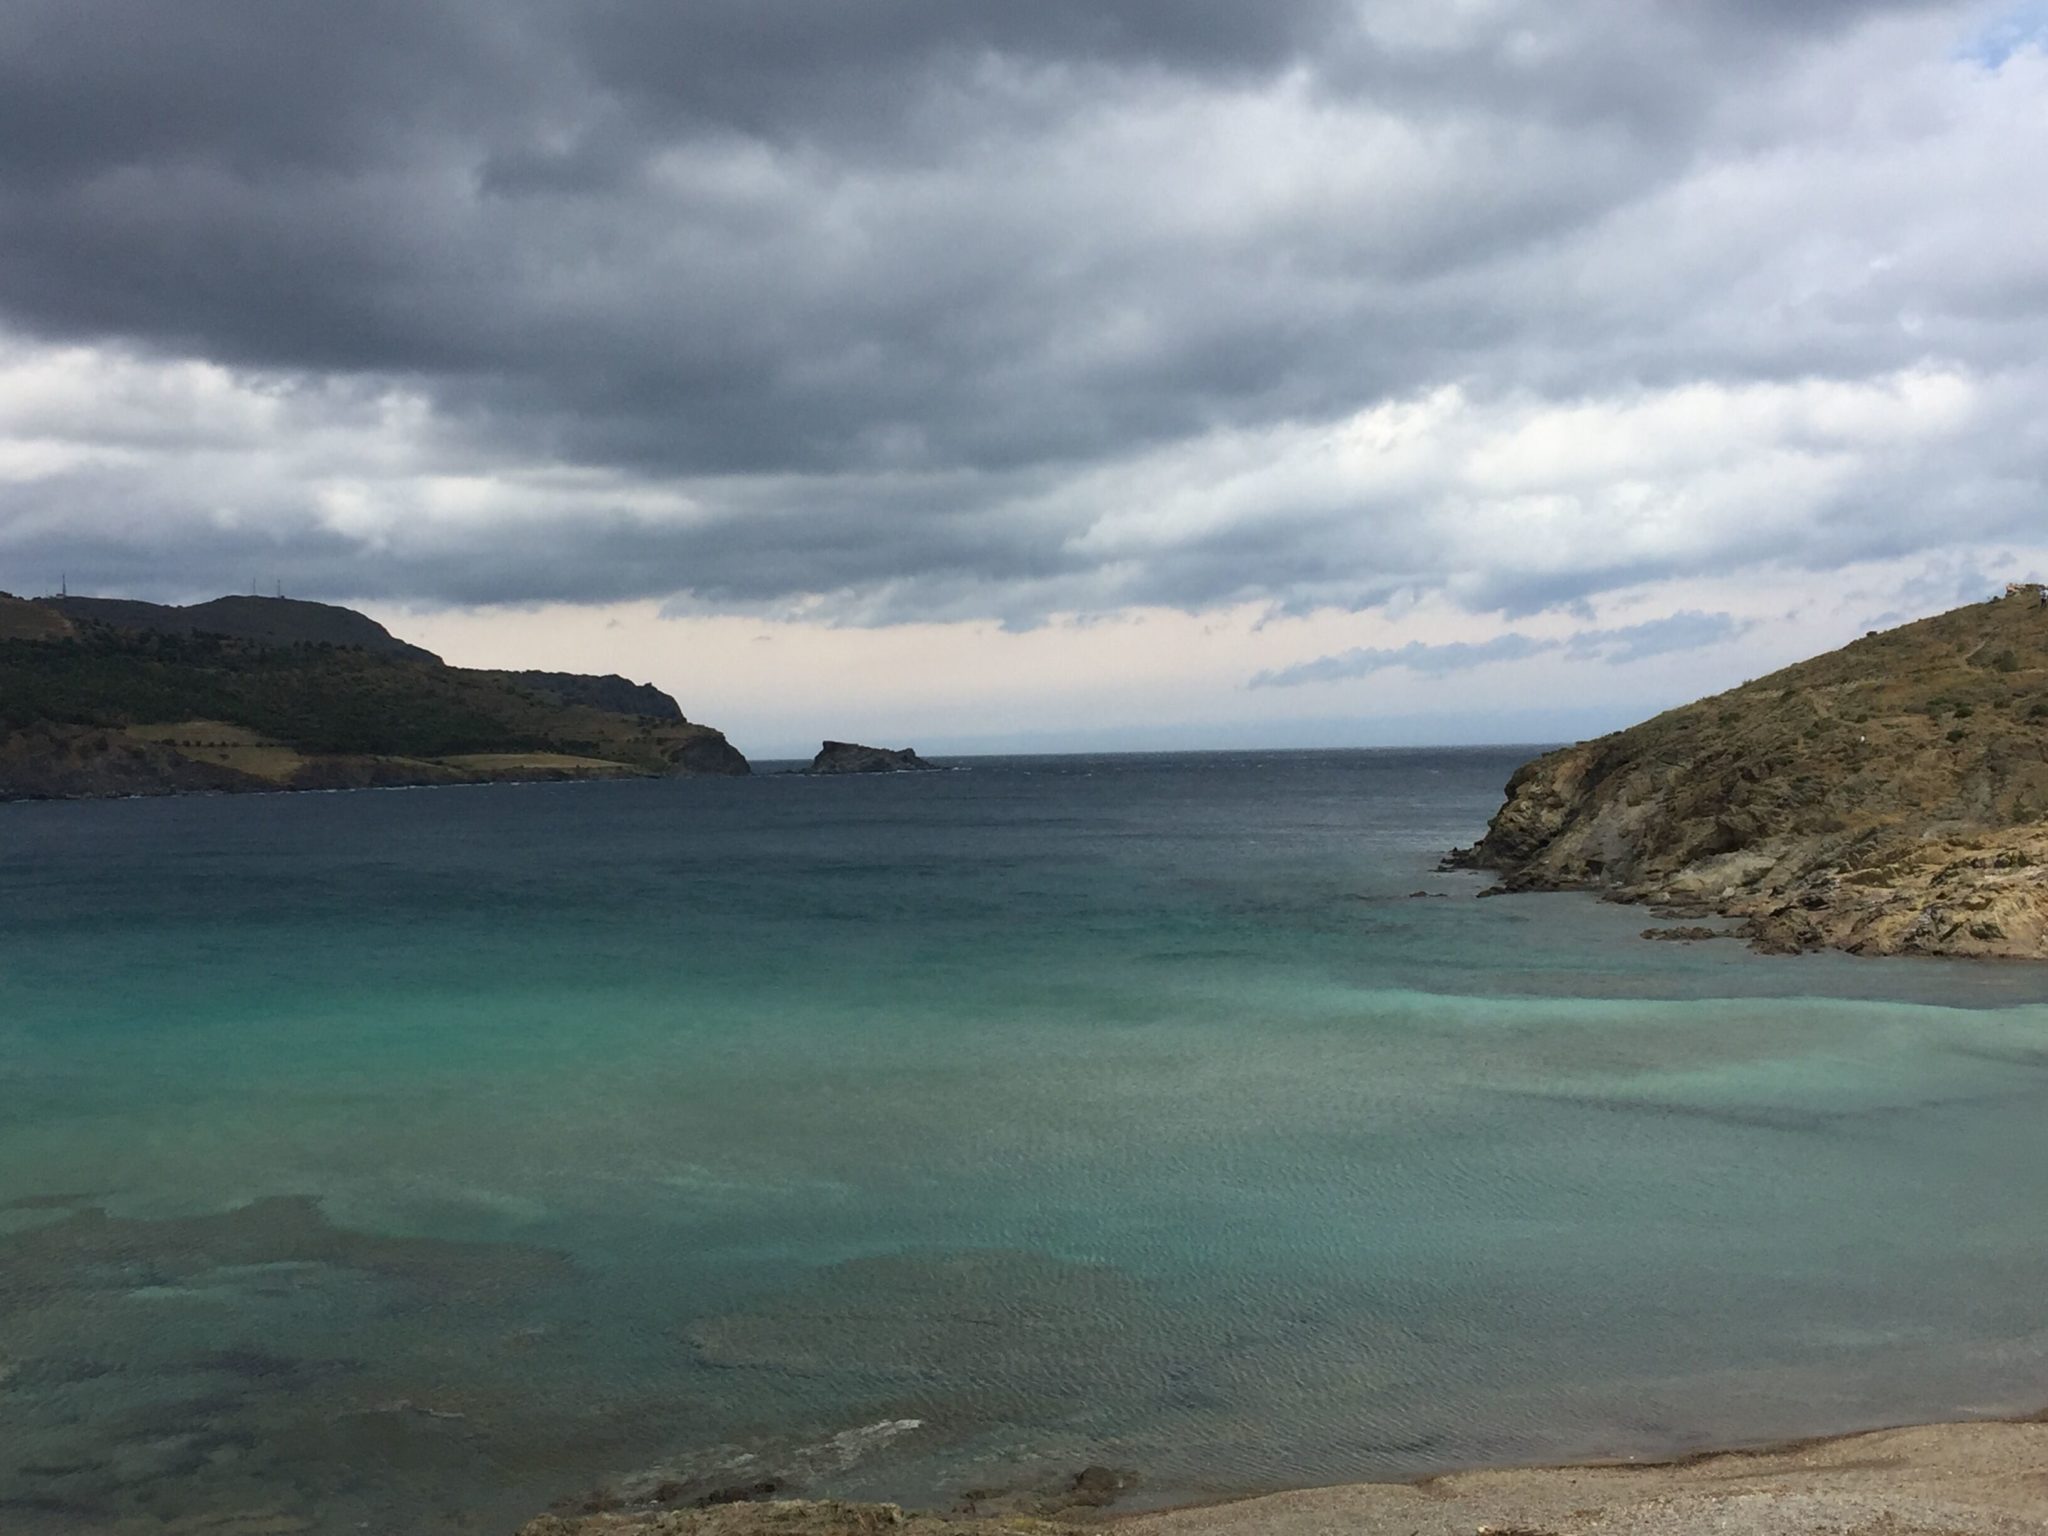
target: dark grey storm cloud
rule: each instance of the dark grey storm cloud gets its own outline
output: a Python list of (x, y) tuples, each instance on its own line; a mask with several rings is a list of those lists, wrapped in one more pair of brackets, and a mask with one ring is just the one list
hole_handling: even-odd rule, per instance
[[(521, 0), (18, 0), (0, 9), (0, 323), (12, 337), (0, 430), (28, 466), (0, 481), (0, 566), (176, 597), (278, 571), (305, 593), (461, 603), (654, 596), (716, 608), (819, 598), (851, 620), (1254, 602), (1361, 606), (1423, 591), (1514, 614), (1758, 558), (1820, 565), (2023, 531), (2042, 487), (2043, 274), (2038, 245), (1983, 239), (2043, 178), (2017, 149), (2041, 55), (1998, 14), (1970, 4), (1721, 0), (1356, 4), (1343, 0), (1037, 0), (695, 0), (687, 5)], [(1537, 441), (1600, 439), (1588, 409), (1663, 446), (1594, 483)], [(1777, 470), (1785, 509), (1774, 528), (1750, 515)], [(1687, 458), (1697, 425), (1726, 439), (1722, 463)], [(1432, 448), (1404, 447), (1399, 412), (1429, 415)], [(2000, 24), (2002, 57), (1970, 56)]]

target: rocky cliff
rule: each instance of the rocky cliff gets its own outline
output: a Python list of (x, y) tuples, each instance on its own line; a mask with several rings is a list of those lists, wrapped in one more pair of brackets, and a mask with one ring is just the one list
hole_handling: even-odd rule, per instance
[(1505, 803), (1478, 844), (1452, 854), (1451, 863), (1500, 872), (1502, 890), (1594, 889), (1677, 916), (1732, 916), (1759, 947), (2048, 959), (2048, 608), (2029, 592), (1889, 630), (1615, 734), (1553, 752), (1524, 765), (1509, 781)]

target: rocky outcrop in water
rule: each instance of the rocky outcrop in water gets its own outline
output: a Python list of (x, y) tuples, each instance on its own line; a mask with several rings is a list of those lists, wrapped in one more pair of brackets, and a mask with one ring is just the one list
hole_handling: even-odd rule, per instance
[(920, 758), (914, 750), (908, 748), (892, 750), (851, 743), (826, 741), (805, 772), (816, 775), (889, 773), (912, 771), (938, 771), (938, 766)]
[(1581, 888), (1655, 906), (1670, 918), (1733, 916), (1756, 946), (1777, 952), (1832, 947), (1864, 954), (1917, 954), (2048, 959), (2048, 609), (2030, 594), (1966, 608), (1879, 634), (1607, 737), (1548, 753), (1518, 769), (1484, 838), (1448, 862), (1501, 874), (1500, 892)]

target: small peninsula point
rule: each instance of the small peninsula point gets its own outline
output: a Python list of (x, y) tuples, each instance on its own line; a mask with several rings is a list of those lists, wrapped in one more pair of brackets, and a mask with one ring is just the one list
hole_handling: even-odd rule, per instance
[(2002, 597), (1883, 632), (1608, 736), (1551, 752), (1518, 769), (1483, 839), (1450, 855), (1450, 865), (1498, 872), (1497, 892), (1589, 890), (1652, 906), (1669, 918), (1732, 917), (1755, 946), (1780, 953), (1831, 947), (1855, 953), (2048, 959), (2048, 607), (2038, 586), (2019, 585)]

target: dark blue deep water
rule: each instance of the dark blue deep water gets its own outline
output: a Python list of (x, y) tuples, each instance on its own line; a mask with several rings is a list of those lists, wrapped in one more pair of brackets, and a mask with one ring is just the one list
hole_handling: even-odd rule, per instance
[(1151, 1500), (1495, 1462), (1652, 1452), (1913, 1419), (2038, 1408), (2048, 1396), (2048, 976), (2028, 967), (1753, 956), (1734, 944), (1644, 944), (1645, 914), (1571, 895), (1475, 901), (1479, 878), (1433, 872), (1442, 850), (1479, 834), (1519, 750), (984, 760), (951, 775), (664, 782), (0, 807), (0, 1530), (32, 1536), (240, 1511), (291, 1530), (495, 1531), (588, 1489), (746, 1483), (944, 1503), (971, 1487), (1033, 1486), (1095, 1461), (1136, 1469)]

